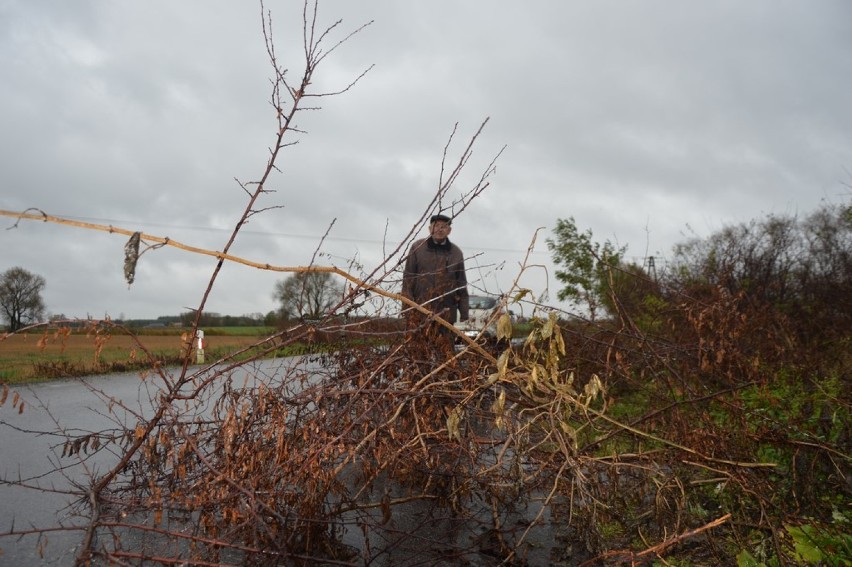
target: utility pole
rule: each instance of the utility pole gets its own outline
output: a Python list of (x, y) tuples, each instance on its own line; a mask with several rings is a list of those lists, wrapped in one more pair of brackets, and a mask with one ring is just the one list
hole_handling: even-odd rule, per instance
[(655, 262), (655, 256), (649, 256), (646, 260), (646, 271), (652, 278), (655, 283), (657, 282), (657, 274)]

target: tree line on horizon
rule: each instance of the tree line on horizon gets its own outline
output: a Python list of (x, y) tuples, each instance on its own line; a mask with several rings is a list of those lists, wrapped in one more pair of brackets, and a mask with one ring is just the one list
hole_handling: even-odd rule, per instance
[[(563, 285), (556, 294), (559, 301), (569, 301), (586, 309), (593, 320), (600, 315), (614, 316), (621, 312), (631, 313), (641, 321), (653, 319), (666, 286), (679, 287), (689, 282), (726, 286), (730, 292), (746, 291), (783, 306), (793, 315), (803, 316), (815, 312), (826, 313), (832, 324), (848, 324), (851, 308), (852, 205), (825, 204), (802, 220), (794, 215), (770, 215), (765, 218), (726, 227), (705, 238), (696, 236), (675, 245), (670, 268), (660, 275), (648, 272), (647, 267), (624, 261), (627, 247), (595, 241), (591, 230), (580, 231), (573, 217), (558, 219), (551, 238), (545, 240), (557, 269), (554, 277)], [(265, 314), (224, 315), (216, 312), (201, 313), (200, 326), (277, 326), (287, 322), (321, 318), (336, 304), (343, 292), (342, 284), (331, 274), (324, 272), (298, 272), (276, 282), (272, 295), (281, 307)], [(0, 274), (0, 314), (10, 333), (45, 320), (46, 309), (42, 295), (46, 282), (44, 278), (21, 267), (13, 267)], [(191, 326), (196, 316), (194, 310), (174, 315), (165, 315), (150, 319), (119, 319), (130, 327), (161, 326)], [(65, 315), (51, 315), (50, 320), (66, 320)]]

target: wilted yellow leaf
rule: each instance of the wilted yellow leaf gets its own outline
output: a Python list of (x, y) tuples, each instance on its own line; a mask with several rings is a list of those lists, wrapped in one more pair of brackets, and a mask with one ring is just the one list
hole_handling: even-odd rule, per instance
[(503, 416), (505, 407), (506, 393), (504, 389), (501, 389), (500, 393), (491, 406), (491, 410), (495, 415), (495, 425), (498, 429), (502, 429), (504, 425), (504, 418)]
[(588, 383), (584, 386), (584, 391), (587, 397), (584, 404), (587, 408), (593, 400), (604, 392), (603, 384), (597, 374), (593, 374)]
[(560, 421), (559, 424), (562, 431), (569, 438), (571, 442), (571, 449), (576, 450), (577, 446), (577, 434), (575, 429), (571, 427), (568, 423), (564, 421)]
[(554, 329), (554, 323), (555, 323), (553, 314), (548, 318), (548, 319), (543, 325), (540, 330), (540, 334), (543, 340), (551, 337)]
[(506, 374), (508, 365), (509, 357), (509, 351), (505, 350), (498, 358), (497, 363), (497, 372), (490, 374), (487, 383), (489, 385), (496, 383), (500, 379), (504, 378)]
[(500, 317), (498, 321), (497, 328), (497, 336), (498, 340), (503, 339), (507, 339), (507, 340), (512, 338), (512, 327), (511, 318), (508, 313), (503, 313)]
[(498, 358), (497, 363), (497, 369), (500, 377), (503, 378), (507, 371), (509, 359), (509, 350), (505, 350)]
[(457, 406), (452, 409), (447, 419), (447, 426), (449, 438), (461, 441), (460, 425), (464, 410)]
[(566, 354), (566, 349), (563, 336), (558, 327), (557, 326), (556, 331), (557, 331), (555, 335), (559, 354), (564, 355)]
[(516, 303), (520, 302), (524, 297), (531, 294), (532, 293), (530, 289), (520, 289), (517, 294), (513, 297), (513, 302)]

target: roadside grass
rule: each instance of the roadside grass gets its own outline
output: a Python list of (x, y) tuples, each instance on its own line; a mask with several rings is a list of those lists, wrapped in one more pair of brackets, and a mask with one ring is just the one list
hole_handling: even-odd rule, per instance
[[(161, 364), (181, 364), (186, 348), (194, 348), (194, 341), (183, 329), (170, 329), (145, 330), (134, 337), (125, 334), (47, 333), (21, 333), (0, 338), (0, 382), (8, 384), (35, 382), (86, 375), (133, 371), (150, 367), (151, 363), (142, 346)], [(205, 329), (205, 357), (207, 361), (215, 360), (251, 346), (257, 342), (259, 337), (273, 333), (274, 329), (262, 327), (234, 328)], [(299, 353), (299, 347), (280, 349), (275, 354), (279, 356)], [(250, 357), (255, 351), (249, 350), (240, 357)]]
[[(0, 335), (0, 384), (12, 385), (91, 375), (138, 371), (150, 368), (153, 362), (145, 351), (160, 365), (176, 366), (182, 364), (187, 349), (191, 349), (194, 357), (197, 340), (185, 327), (154, 327), (133, 330), (134, 335), (117, 332), (105, 332), (100, 329), (91, 330), (51, 329), (41, 332)], [(244, 360), (257, 356), (259, 350), (269, 345), (250, 348), (262, 340), (279, 332), (277, 327), (204, 327), (205, 361), (209, 362), (228, 357), (238, 360)], [(386, 341), (387, 337), (378, 339), (374, 337), (360, 338), (333, 333), (316, 333), (309, 344), (297, 342), (282, 346), (269, 353), (264, 353), (264, 357), (286, 357), (327, 351), (344, 345), (351, 346)], [(373, 326), (380, 330), (397, 329), (398, 322), (384, 323), (380, 321)]]

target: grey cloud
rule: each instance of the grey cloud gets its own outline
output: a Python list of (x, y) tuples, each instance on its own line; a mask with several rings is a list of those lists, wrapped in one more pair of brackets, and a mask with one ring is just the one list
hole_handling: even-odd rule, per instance
[[(312, 101), (323, 109), (300, 114), (297, 125), (308, 131), (283, 156), (259, 207), (277, 207), (253, 218), (236, 249), (246, 258), (283, 265), (307, 263), (333, 220), (322, 261), (344, 264), (351, 255), (376, 264), (389, 243), (401, 241), (417, 220), (437, 187), (442, 151), (455, 122), (460, 125), (451, 161), (486, 116), (491, 118), (453, 195), (469, 187), (505, 144), (491, 188), (459, 218), (453, 236), (472, 255), (489, 290), (510, 285), (528, 244), (541, 226), (533, 259), (550, 267), (544, 241), (557, 218), (572, 216), (597, 236), (628, 245), (633, 255), (666, 254), (690, 227), (702, 233), (769, 212), (808, 211), (822, 200), (848, 196), (852, 115), (846, 100), (852, 79), (852, 11), (844, 1), (801, 2), (570, 2), (404, 3), (387, 0), (365, 3), (334, 0), (319, 4), (323, 23), (344, 19), (327, 47), (368, 20), (375, 23), (333, 52), (318, 69), (315, 90), (341, 90), (370, 65), (376, 65), (350, 92)], [(60, 2), (10, 2), (0, 9), (0, 46), (7, 55), (0, 64), (6, 87), (0, 94), (0, 209), (39, 207), (50, 213), (97, 219), (215, 249), (221, 247), (247, 201), (235, 178), (250, 183), (261, 175), (277, 127), (268, 101), (270, 69), (261, 34), (259, 3), (157, 1), (152, 3)], [(47, 307), (71, 315), (158, 316), (195, 304), (212, 269), (210, 260), (163, 249), (144, 255), (137, 282), (128, 290), (120, 275), (122, 238), (32, 223), (0, 234), (0, 270), (19, 264), (47, 277)], [(229, 265), (209, 309), (234, 314), (271, 310), (271, 288), (280, 276)], [(301, 7), (270, 1), (278, 60), (295, 78), (301, 70)], [(524, 275), (527, 285), (545, 288), (544, 269)]]

